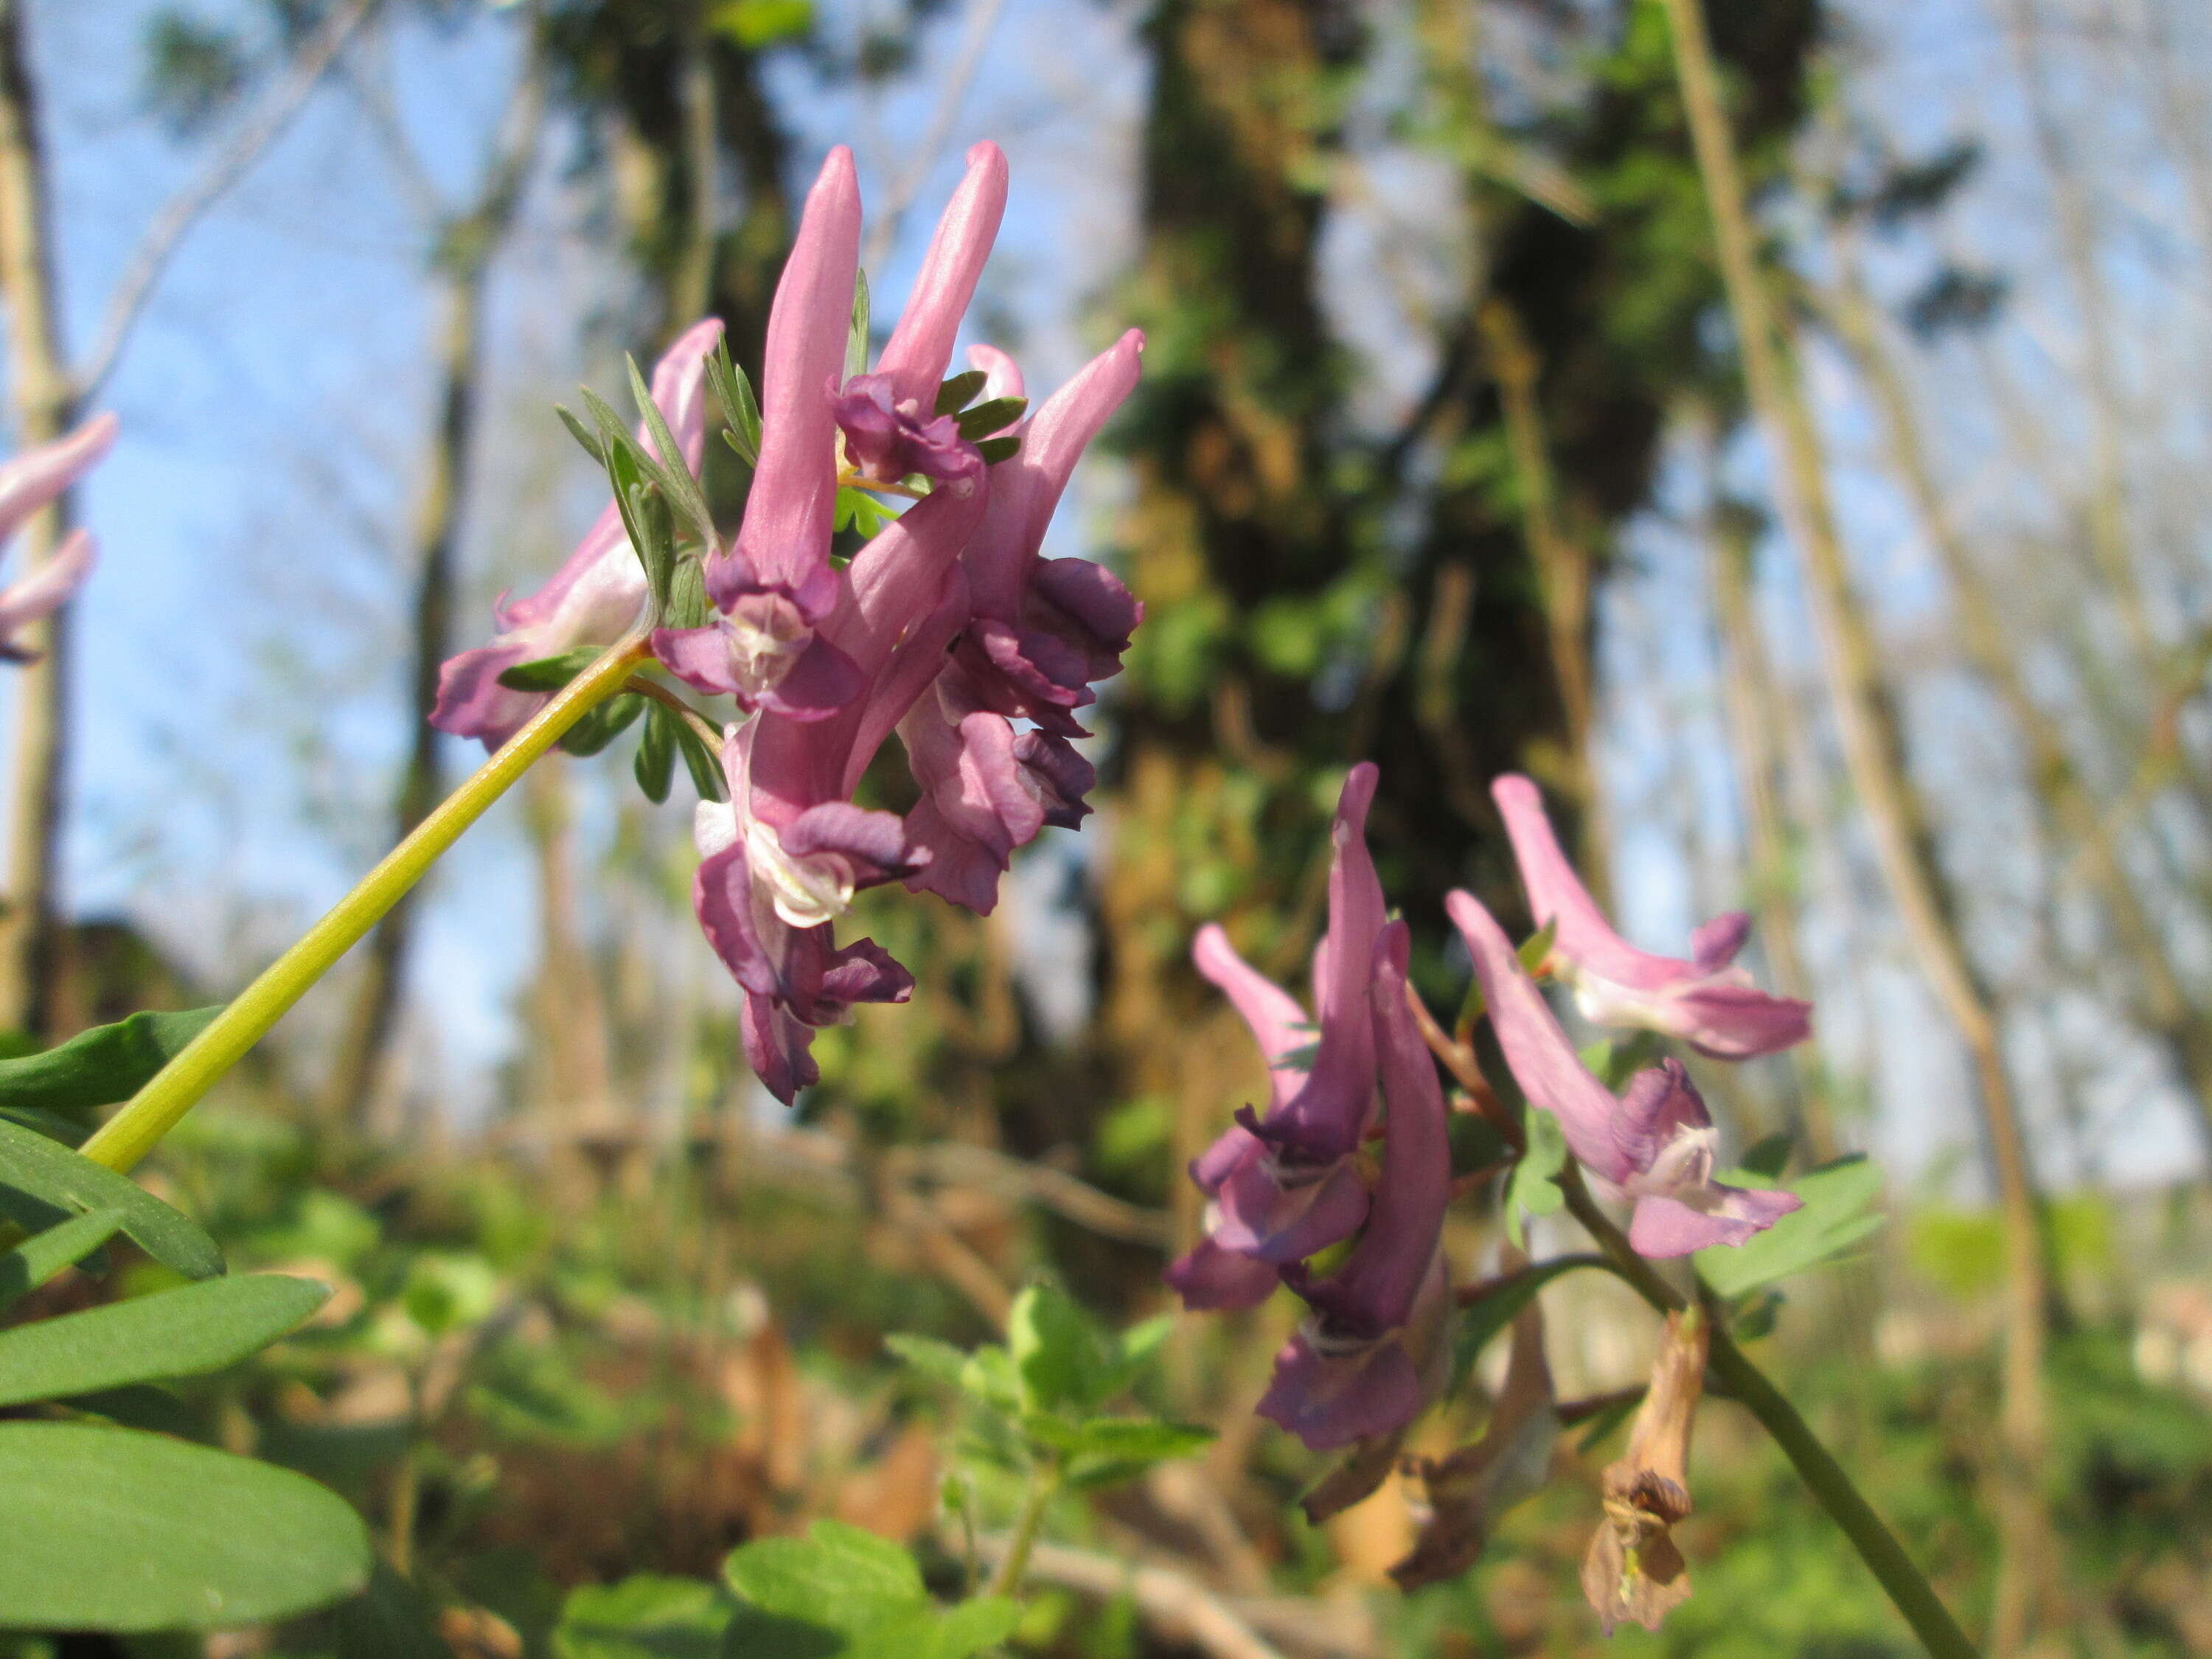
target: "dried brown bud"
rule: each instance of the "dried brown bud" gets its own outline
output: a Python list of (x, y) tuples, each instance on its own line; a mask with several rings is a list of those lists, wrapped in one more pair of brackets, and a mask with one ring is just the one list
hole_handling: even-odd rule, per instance
[(1701, 1395), (1711, 1330), (1698, 1310), (1669, 1315), (1650, 1386), (1623, 1457), (1608, 1466), (1603, 1474), (1604, 1517), (1585, 1556), (1582, 1586), (1608, 1636), (1620, 1622), (1632, 1621), (1656, 1632), (1667, 1613), (1692, 1594), (1686, 1564), (1670, 1534), (1672, 1527), (1692, 1510), (1686, 1480), (1691, 1430)]

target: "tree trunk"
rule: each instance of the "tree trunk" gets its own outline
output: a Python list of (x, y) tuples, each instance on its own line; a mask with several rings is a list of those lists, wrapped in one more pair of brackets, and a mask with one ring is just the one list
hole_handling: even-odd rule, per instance
[[(45, 653), (39, 660), (15, 672), (16, 712), (9, 806), (8, 907), (0, 919), (0, 1028), (45, 1036), (55, 978), (64, 964), (53, 888), (64, 817), (70, 721), (70, 611), (66, 605), (28, 639)], [(73, 417), (73, 396), (59, 339), (45, 162), (39, 128), (39, 97), (30, 73), (23, 0), (0, 0), (0, 293), (7, 303), (11, 400), (18, 447), (27, 448), (62, 436)], [(25, 543), (33, 568), (52, 556), (64, 531), (70, 505), (66, 497), (33, 520)]]
[(2208, 1155), (2212, 1155), (2212, 1017), (2189, 996), (2164, 935), (2148, 912), (2126, 869), (2100, 803), (2076, 765), (2058, 724), (2038, 702), (2010, 647), (2008, 631), (1996, 599), (1945, 506), (1905, 379), (1886, 342), (1851, 249), (1839, 253), (1840, 278), (1827, 313), (1869, 386), (1884, 422), (1891, 463), (1952, 589), (1964, 654), (2007, 708), (2027, 750), (2029, 789), (2056, 842), (2077, 848), (2088, 882), (2113, 931), (2119, 955), (2140, 975), (2140, 1015), (2165, 1048), (2189, 1090)]
[(2043, 1463), (2048, 1429), (2043, 1367), (2047, 1284), (2032, 1174), (2015, 1099), (2003, 1066), (1998, 1018), (1965, 949), (1921, 800), (1905, 763), (1899, 723), (1883, 683), (1880, 651), (1850, 581), (1827, 494), (1820, 442), (1756, 264), (1755, 240), (1698, 0), (1665, 0), (1687, 119), (1705, 186), (1748, 391), (1777, 474), (1783, 518), (1806, 566), (1808, 596), (1821, 641), (1821, 657), (1852, 782), (1865, 812), (1881, 866), (1922, 970), (1972, 1059), (1996, 1177), (2007, 1272), (1999, 1519), (2006, 1548), (1993, 1643), (2002, 1655), (2014, 1651), (2033, 1632), (2029, 1603), (2038, 1588), (2050, 1601), (2058, 1565), (2035, 1484)]
[[(1749, 526), (1728, 522), (1724, 503), (1714, 501), (1701, 528), (1721, 641), (1725, 711), (1749, 844), (1748, 885), (1759, 926), (1758, 943), (1780, 994), (1803, 1000), (1811, 988), (1797, 946), (1798, 905), (1793, 852), (1784, 799), (1783, 756), (1771, 714), (1778, 700), (1787, 694), (1774, 675), (1753, 603), (1752, 540)], [(1811, 1043), (1792, 1050), (1799, 1129), (1814, 1164), (1827, 1163), (1840, 1153), (1822, 1060)]]

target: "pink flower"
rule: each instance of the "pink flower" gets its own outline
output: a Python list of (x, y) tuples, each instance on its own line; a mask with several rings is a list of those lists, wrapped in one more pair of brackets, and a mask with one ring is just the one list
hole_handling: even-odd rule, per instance
[(1191, 1308), (1253, 1305), (1273, 1291), (1277, 1269), (1349, 1237), (1368, 1214), (1368, 1197), (1354, 1159), (1373, 1112), (1376, 1086), (1376, 1026), (1370, 996), (1385, 918), (1385, 901), (1364, 842), (1365, 818), (1377, 783), (1376, 768), (1364, 763), (1347, 775), (1335, 817), (1328, 932), (1313, 965), (1318, 1037), (1297, 1002), (1243, 961), (1218, 926), (1203, 927), (1193, 945), (1195, 964), (1225, 993), (1249, 1025), (1271, 1070), (1271, 1099), (1264, 1119), (1245, 1106), (1236, 1124), (1191, 1166), (1191, 1176), (1212, 1201), (1207, 1238), (1168, 1270), (1167, 1278)]
[(1736, 1245), (1802, 1206), (1802, 1200), (1789, 1192), (1733, 1188), (1712, 1181), (1717, 1134), (1704, 1103), (1679, 1060), (1638, 1073), (1619, 1100), (1588, 1071), (1522, 965), (1513, 945), (1489, 913), (1470, 893), (1455, 890), (1447, 897), (1447, 910), (1468, 945), (1492, 1025), (1510, 1069), (1532, 1106), (1556, 1117), (1570, 1150), (1592, 1177), (1635, 1204), (1630, 1231), (1631, 1244), (1645, 1257), (1675, 1257), (1714, 1245)]
[(1407, 1425), (1438, 1390), (1449, 1298), (1441, 1237), (1451, 1180), (1446, 1109), (1436, 1070), (1407, 1004), (1408, 929), (1403, 921), (1392, 923), (1382, 933), (1367, 1002), (1379, 1042), (1382, 1084), (1389, 1109), (1381, 1174), (1363, 1233), (1341, 1268), (1325, 1279), (1313, 1279), (1302, 1263), (1285, 1269), (1284, 1279), (1313, 1309), (1310, 1316), (1278, 1356), (1273, 1382), (1257, 1409), (1316, 1451), (1395, 1432)]
[[(88, 420), (62, 438), (22, 453), (0, 468), (0, 544), (9, 540), (34, 514), (54, 501), (108, 453), (119, 426), (113, 414), (103, 414)], [(95, 546), (88, 531), (70, 531), (50, 557), (35, 570), (0, 590), (0, 660), (22, 663), (34, 660), (39, 653), (20, 643), (15, 637), (23, 629), (58, 611), (81, 586), (95, 562)]]
[(1492, 793), (1504, 818), (1536, 922), (1554, 927), (1548, 964), (1571, 989), (1583, 1015), (1595, 1024), (1645, 1029), (1677, 1038), (1715, 1058), (1739, 1060), (1778, 1052), (1810, 1036), (1810, 1004), (1760, 992), (1743, 969), (1730, 965), (1749, 935), (1749, 918), (1739, 911), (1716, 919), (1696, 930), (1690, 961), (1646, 953), (1629, 945), (1613, 931), (1567, 860), (1550, 825), (1535, 785), (1523, 776), (1506, 775), (1493, 782)]

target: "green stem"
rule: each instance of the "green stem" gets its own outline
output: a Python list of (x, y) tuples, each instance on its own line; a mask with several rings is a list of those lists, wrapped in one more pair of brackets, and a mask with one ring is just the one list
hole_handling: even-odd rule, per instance
[(1032, 1468), (1023, 1504), (1006, 1552), (986, 1593), (994, 1595), (1011, 1596), (1016, 1593), (1025, 1573), (1046, 1509), (1058, 1486), (1059, 1472), (1057, 1458)]
[[(1788, 1456), (1808, 1489), (1841, 1528), (1933, 1659), (1978, 1659), (1976, 1650), (1905, 1548), (1788, 1399), (1741, 1350), (1716, 1319), (1711, 1339), (1708, 1367), (1733, 1398), (1750, 1411)], [(1559, 1180), (1570, 1211), (1596, 1241), (1615, 1272), (1658, 1311), (1674, 1311), (1687, 1305), (1687, 1299), (1640, 1255), (1589, 1194), (1578, 1165), (1570, 1160)]]
[(1795, 1407), (1723, 1329), (1713, 1331), (1708, 1364), (1738, 1401), (1752, 1413), (1785, 1453), (1804, 1482), (1849, 1539), (1934, 1659), (1977, 1659), (1976, 1650), (1899, 1540)]
[(350, 891), (239, 995), (81, 1148), (85, 1156), (113, 1170), (127, 1170), (136, 1164), (347, 951), (362, 939), (502, 793), (593, 708), (623, 689), (633, 668), (648, 654), (641, 635), (619, 641), (568, 684), (529, 722), (434, 810)]

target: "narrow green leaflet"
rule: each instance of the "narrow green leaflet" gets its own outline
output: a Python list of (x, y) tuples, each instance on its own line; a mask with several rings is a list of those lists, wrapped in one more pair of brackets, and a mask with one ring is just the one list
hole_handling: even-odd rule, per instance
[(78, 1213), (111, 1208), (122, 1213), (121, 1231), (147, 1253), (188, 1279), (211, 1279), (224, 1271), (222, 1255), (212, 1239), (194, 1223), (128, 1179), (31, 1130), (0, 1119), (0, 1212), (27, 1231), (42, 1231)]
[(674, 501), (699, 531), (702, 542), (713, 539), (713, 522), (704, 496), (661, 410), (655, 403), (633, 356), (624, 358), (633, 396), (662, 465), (661, 477)]
[(726, 440), (747, 466), (757, 465), (761, 438), (761, 419), (757, 402), (748, 376), (731, 360), (726, 337), (718, 340), (714, 350), (706, 359), (706, 375), (726, 422)]
[(9, 1546), (0, 1552), (0, 1607), (9, 1625), (27, 1628), (137, 1632), (234, 1628), (270, 1623), (306, 1613), (357, 1592), (368, 1582), (372, 1557), (364, 1526), (349, 1504), (301, 1474), (151, 1434), (79, 1425), (9, 1421), (0, 1425), (0, 1491), (8, 1494)]
[(1018, 436), (1011, 434), (988, 438), (979, 442), (976, 447), (980, 456), (987, 465), (996, 465), (1010, 459), (1019, 451), (1021, 439)]
[(94, 1028), (45, 1053), (0, 1061), (0, 1106), (64, 1113), (82, 1111), (127, 1099), (155, 1074), (222, 1011), (216, 1006), (180, 1012), (139, 1012), (117, 1024)]
[(865, 270), (857, 272), (844, 368), (844, 377), (848, 380), (866, 371), (871, 341), (870, 294)]
[(941, 381), (933, 412), (939, 416), (958, 413), (982, 390), (988, 380), (988, 374), (982, 370), (969, 370)]
[(687, 720), (677, 722), (678, 745), (687, 771), (702, 799), (717, 803), (727, 799), (727, 787), (719, 757)]
[(1565, 1195), (1554, 1178), (1565, 1167), (1568, 1155), (1563, 1133), (1554, 1115), (1532, 1104), (1522, 1116), (1528, 1146), (1510, 1176), (1507, 1194), (1507, 1225), (1510, 1237), (1517, 1247), (1524, 1243), (1521, 1215), (1540, 1216), (1556, 1212), (1564, 1206)]
[(570, 434), (586, 451), (597, 464), (604, 467), (606, 463), (605, 449), (602, 441), (574, 413), (564, 406), (555, 404), (556, 412)]
[(726, 1591), (705, 1581), (640, 1573), (611, 1585), (580, 1587), (569, 1593), (551, 1642), (557, 1659), (717, 1659), (734, 1608)]
[(1540, 969), (1551, 952), (1557, 933), (1557, 920), (1553, 917), (1517, 948), (1517, 955), (1524, 969), (1533, 975)]
[(0, 1258), (0, 1310), (3, 1310), (52, 1279), (58, 1273), (91, 1255), (118, 1230), (125, 1219), (120, 1210), (103, 1209), (79, 1216), (35, 1235)]
[(1879, 1229), (1887, 1218), (1877, 1207), (1883, 1185), (1880, 1170), (1862, 1157), (1853, 1156), (1806, 1174), (1787, 1187), (1804, 1200), (1804, 1206), (1739, 1246), (1711, 1248), (1696, 1253), (1695, 1265), (1701, 1279), (1718, 1296), (1731, 1299), (1802, 1271), (1832, 1261)]
[(678, 744), (676, 730), (684, 722), (664, 705), (654, 702), (647, 712), (645, 730), (634, 762), (634, 774), (644, 794), (656, 804), (665, 803), (670, 792)]
[(583, 645), (552, 656), (530, 660), (505, 670), (498, 678), (498, 683), (507, 689), (532, 693), (550, 693), (560, 690), (601, 654), (600, 647)]
[(1491, 1340), (1508, 1327), (1549, 1282), (1576, 1268), (1603, 1265), (1598, 1258), (1576, 1255), (1540, 1262), (1500, 1279), (1486, 1295), (1462, 1309), (1455, 1334), (1453, 1376), (1463, 1379)]
[(1786, 1168), (1794, 1143), (1794, 1136), (1787, 1130), (1765, 1136), (1745, 1151), (1739, 1161), (1742, 1169), (1762, 1178), (1766, 1182), (1778, 1182)]
[(1009, 427), (1020, 419), (1027, 407), (1027, 399), (1017, 396), (993, 399), (964, 410), (958, 416), (957, 425), (961, 437), (975, 442)]
[(635, 693), (620, 693), (600, 704), (580, 719), (561, 740), (560, 747), (565, 751), (580, 757), (599, 753), (643, 714), (647, 700)]
[(258, 1274), (211, 1280), (21, 1326), (0, 1334), (0, 1407), (221, 1370), (239, 1361), (297, 1327), (329, 1297), (330, 1288), (314, 1280), (276, 1275)]

